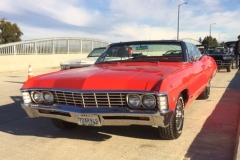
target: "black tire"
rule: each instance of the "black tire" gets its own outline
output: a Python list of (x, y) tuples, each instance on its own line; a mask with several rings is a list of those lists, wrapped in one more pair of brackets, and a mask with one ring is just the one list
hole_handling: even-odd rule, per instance
[(77, 124), (65, 121), (59, 119), (55, 119), (53, 118), (51, 119), (54, 126), (60, 129), (67, 130), (75, 128), (78, 126)]
[(205, 99), (208, 99), (210, 94), (210, 90), (211, 86), (210, 85), (210, 81), (204, 90), (199, 96), (197, 99), (203, 99), (201, 100)]
[(158, 127), (159, 131), (160, 138), (166, 140), (171, 140), (176, 139), (181, 135), (183, 127), (184, 119), (184, 101), (182, 96), (180, 95), (178, 98), (175, 110), (173, 115), (168, 126), (164, 128), (165, 127)]
[(232, 66), (232, 69), (236, 68), (236, 62), (234, 58), (233, 58), (231, 66)]
[(231, 65), (227, 66), (227, 72), (231, 72), (231, 66), (229, 66)]

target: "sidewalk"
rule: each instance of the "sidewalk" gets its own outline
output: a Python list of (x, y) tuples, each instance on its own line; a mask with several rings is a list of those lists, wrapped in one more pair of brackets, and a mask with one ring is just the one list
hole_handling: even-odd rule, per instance
[(240, 145), (239, 141), (240, 135), (240, 121), (239, 119), (238, 133), (237, 140), (235, 141), (237, 141), (236, 145), (235, 156), (235, 160), (240, 160)]
[[(235, 155), (235, 159), (234, 157), (235, 160), (240, 160), (240, 142), (239, 144), (240, 136), (240, 112), (239, 114), (239, 120), (238, 127), (238, 131), (236, 139)], [(237, 78), (238, 83), (239, 85), (240, 84), (240, 70), (238, 70), (235, 77)], [(239, 94), (239, 100), (240, 98), (240, 92)], [(238, 87), (236, 88), (239, 88), (239, 86), (238, 84)], [(240, 103), (239, 106), (240, 108)]]

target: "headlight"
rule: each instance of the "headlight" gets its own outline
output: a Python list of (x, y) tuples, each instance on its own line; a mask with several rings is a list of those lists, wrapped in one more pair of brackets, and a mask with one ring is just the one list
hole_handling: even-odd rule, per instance
[(71, 69), (70, 68), (70, 66), (68, 65), (61, 65), (61, 70)]
[(150, 109), (148, 108), (154, 108), (156, 105), (156, 101), (154, 96), (152, 95), (143, 95), (142, 99), (142, 103), (143, 107)]
[(139, 108), (141, 105), (141, 96), (137, 94), (132, 94), (128, 95), (128, 101), (127, 101), (129, 106), (133, 108)]
[(168, 109), (168, 103), (167, 96), (161, 96), (159, 97), (158, 98), (159, 104), (159, 108), (160, 110), (164, 110)]
[(22, 92), (22, 95), (24, 103), (31, 103), (32, 102), (31, 99), (29, 92)]
[(37, 91), (32, 91), (31, 94), (31, 96), (34, 102), (39, 103), (41, 103), (43, 100), (41, 92)]
[(42, 94), (43, 99), (45, 103), (50, 104), (54, 102), (54, 98), (52, 93), (48, 91), (43, 91)]

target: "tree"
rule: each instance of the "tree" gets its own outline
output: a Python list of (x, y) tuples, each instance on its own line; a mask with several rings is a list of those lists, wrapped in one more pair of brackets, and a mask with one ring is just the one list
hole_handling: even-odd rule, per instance
[(225, 47), (223, 46), (225, 46), (225, 42), (224, 41), (220, 43), (219, 46)]
[(21, 37), (23, 34), (17, 24), (15, 23), (12, 24), (11, 22), (5, 20), (7, 19), (4, 18), (0, 20), (0, 44), (8, 43), (13, 42), (21, 41)]
[(202, 42), (202, 44), (204, 44), (210, 47), (214, 47), (218, 46), (218, 42), (217, 42), (216, 38), (212, 38), (211, 36), (207, 36), (207, 38), (206, 36)]
[(199, 37), (199, 42), (202, 43), (202, 39), (203, 38)]

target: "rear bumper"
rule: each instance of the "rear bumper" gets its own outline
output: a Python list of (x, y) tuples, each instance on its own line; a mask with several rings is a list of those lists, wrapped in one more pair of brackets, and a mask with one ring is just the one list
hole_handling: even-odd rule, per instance
[(75, 123), (82, 126), (79, 122), (79, 117), (86, 116), (86, 117), (90, 116), (94, 116), (98, 118), (99, 122), (98, 126), (115, 126), (138, 125), (144, 125), (156, 127), (166, 127), (169, 123), (172, 116), (173, 112), (172, 110), (156, 111), (133, 111), (122, 108), (117, 108), (111, 109), (113, 108), (79, 108), (71, 106), (63, 105), (57, 105), (49, 107), (49, 106), (40, 105), (22, 104), (22, 107), (31, 118), (38, 117), (44, 117), (60, 119), (64, 121)]

